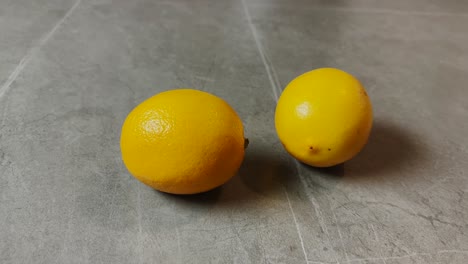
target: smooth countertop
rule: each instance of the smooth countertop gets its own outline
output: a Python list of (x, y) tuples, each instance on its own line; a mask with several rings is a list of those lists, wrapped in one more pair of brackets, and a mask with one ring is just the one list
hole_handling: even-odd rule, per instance
[[(308, 263), (349, 264), (468, 263), (468, 1), (404, 0), (387, 1), (365, 0), (335, 1), (305, 0), (168, 0), (164, 1), (150, 0), (0, 0), (0, 263)], [(143, 100), (161, 91), (180, 87), (192, 87), (218, 95), (230, 103), (242, 118), (250, 145), (238, 175), (222, 187), (201, 195), (182, 197), (159, 193), (135, 180), (122, 165), (119, 146), (120, 128), (128, 112)], [(279, 143), (274, 127), (275, 102), (282, 89), (297, 75), (318, 67), (336, 67), (350, 72), (362, 81), (374, 105), (374, 127), (368, 145), (355, 159), (330, 169), (315, 169), (295, 162)]]

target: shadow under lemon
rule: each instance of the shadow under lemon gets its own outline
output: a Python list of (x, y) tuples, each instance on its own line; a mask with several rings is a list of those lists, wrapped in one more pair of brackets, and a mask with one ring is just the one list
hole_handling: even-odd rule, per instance
[[(259, 145), (253, 140), (246, 152), (244, 160), (237, 174), (225, 184), (208, 192), (191, 195), (176, 195), (161, 193), (165, 198), (172, 199), (182, 207), (188, 206), (206, 208), (215, 205), (228, 206), (232, 204), (240, 205), (246, 202), (250, 202), (263, 196), (284, 195), (285, 188), (289, 190), (298, 190), (304, 187), (320, 190), (325, 189), (329, 191), (342, 180), (358, 182), (367, 181), (377, 183), (382, 180), (396, 180), (400, 177), (408, 177), (399, 172), (423, 162), (425, 150), (417, 142), (416, 135), (393, 123), (376, 120), (374, 124), (368, 142), (362, 151), (354, 158), (342, 164), (326, 168), (315, 168), (299, 162), (299, 173), (297, 170), (294, 158), (290, 156), (283, 150), (279, 150), (280, 146), (273, 146)], [(299, 174), (302, 174), (303, 182), (301, 183)]]
[(399, 177), (405, 177), (409, 176), (399, 172), (421, 163), (424, 162), (427, 151), (424, 147), (416, 142), (421, 142), (415, 134), (396, 124), (379, 120), (374, 121), (374, 122), (368, 142), (361, 152), (352, 159), (342, 164), (327, 168), (317, 168), (302, 164), (303, 168), (320, 176), (329, 177), (337, 180), (341, 178), (347, 181), (368, 181), (377, 182), (381, 179), (390, 180), (398, 180)]
[(295, 164), (292, 161), (286, 154), (278, 151), (270, 147), (255, 145), (255, 141), (251, 142), (245, 154), (244, 160), (236, 175), (223, 185), (207, 192), (190, 195), (176, 195), (158, 192), (163, 197), (174, 200), (181, 206), (211, 207), (215, 204), (218, 206), (227, 206), (231, 204), (239, 205), (246, 202), (250, 202), (257, 199), (261, 196), (284, 195), (284, 187), (288, 185), (290, 181), (297, 180)]
[(297, 170), (294, 163), (284, 153), (282, 155), (276, 151), (269, 151), (268, 148), (262, 148), (255, 150), (247, 156), (239, 172), (240, 178), (248, 189), (256, 193), (264, 195), (279, 192), (283, 192), (283, 188), (288, 185), (297, 178)]

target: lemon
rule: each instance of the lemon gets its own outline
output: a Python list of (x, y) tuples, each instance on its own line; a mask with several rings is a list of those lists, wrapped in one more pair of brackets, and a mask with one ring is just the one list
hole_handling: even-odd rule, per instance
[(302, 74), (289, 83), (279, 98), (275, 114), (275, 124), (278, 136), (287, 151), (298, 160), (309, 165), (319, 167), (327, 167), (342, 163), (354, 157), (363, 147), (368, 139), (372, 124), (372, 108), (370, 100), (364, 88), (356, 78), (342, 70), (331, 68), (321, 68)]
[(157, 94), (143, 102), (130, 112), (123, 124), (120, 143), (123, 161), (130, 173), (143, 183), (163, 192), (178, 194), (192, 194), (207, 191), (221, 185), (230, 179), (238, 170), (244, 158), (244, 132), (242, 122), (234, 110), (222, 99), (206, 92), (190, 89), (176, 89)]

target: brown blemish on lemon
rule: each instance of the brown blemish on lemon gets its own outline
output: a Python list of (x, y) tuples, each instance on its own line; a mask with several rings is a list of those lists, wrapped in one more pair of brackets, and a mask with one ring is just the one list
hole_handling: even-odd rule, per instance
[(321, 150), (317, 147), (311, 146), (309, 146), (309, 152), (315, 154), (319, 152)]

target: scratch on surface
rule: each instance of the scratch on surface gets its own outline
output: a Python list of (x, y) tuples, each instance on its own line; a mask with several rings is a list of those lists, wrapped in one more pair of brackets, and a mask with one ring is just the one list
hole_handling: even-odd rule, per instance
[(308, 262), (308, 258), (306, 252), (302, 236), (297, 220), (296, 216), (292, 207), (292, 205), (288, 194), (285, 188), (284, 191), (288, 202), (289, 208), (293, 218), (297, 231), (299, 237), (303, 252), (306, 262), (306, 263)]
[(313, 6), (302, 6), (301, 8), (306, 9), (304, 10), (323, 11), (348, 12), (362, 13), (377, 14), (385, 14), (398, 15), (409, 16), (407, 15), (416, 16), (440, 16), (463, 17), (467, 17), (468, 13), (464, 12), (452, 12), (430, 11), (424, 11), (402, 10), (385, 8), (359, 7), (335, 7), (319, 5)]
[(379, 247), (379, 254), (382, 259), (383, 263), (386, 264), (385, 258), (384, 260), (383, 257), (382, 251), (380, 247), (380, 241), (376, 231), (373, 225), (374, 224), (370, 224), (370, 226), (372, 230), (376, 241)]
[[(253, 25), (251, 16), (245, 0), (241, 0), (242, 5), (244, 10), (247, 21), (254, 39), (255, 43), (268, 77), (271, 87), (275, 101), (278, 101), (281, 92), (278, 79), (276, 72), (272, 66), (268, 62), (267, 56), (263, 50), (258, 34), (254, 25)], [(288, 194), (285, 188), (286, 195), (293, 219), (295, 223), (298, 234), (303, 251), (306, 263), (309, 263), (307, 257), (301, 232), (300, 231), (295, 214), (292, 207)]]
[(379, 243), (379, 239), (375, 230), (374, 226), (371, 224), (368, 225), (371, 227), (372, 231), (373, 231), (374, 237), (377, 243)]
[(369, 201), (366, 203), (371, 205), (375, 204), (378, 205), (382, 205), (391, 207), (396, 208), (412, 216), (421, 218), (425, 220), (430, 222), (433, 227), (434, 225), (434, 221), (443, 224), (458, 228), (462, 228), (463, 227), (459, 224), (452, 222), (445, 221), (438, 218), (438, 213), (434, 216), (430, 215), (429, 216), (418, 213), (411, 207), (409, 206), (406, 208), (404, 208), (394, 204), (385, 202), (379, 202)]
[[(318, 218), (320, 227), (323, 231), (327, 237), (329, 246), (334, 251), (335, 255), (335, 259), (336, 263), (340, 263), (337, 256), (337, 253), (331, 243), (331, 238), (330, 236), (321, 212), (320, 206), (316, 200), (312, 195), (307, 194), (307, 196), (312, 204), (314, 208), (314, 211)], [(298, 174), (300, 170), (300, 165), (298, 161), (294, 159), (294, 160)], [(298, 176), (300, 179), (301, 183), (305, 186), (307, 186), (302, 177), (300, 175)]]
[(442, 250), (438, 252), (439, 254), (450, 253), (464, 254), (468, 254), (468, 251), (460, 250)]
[(414, 253), (406, 255), (390, 257), (367, 258), (364, 258), (350, 259), (347, 263), (359, 261), (364, 261), (381, 260), (385, 261), (386, 260), (394, 260), (410, 258), (415, 257), (425, 256), (429, 256), (430, 257), (435, 255), (447, 253), (451, 253), (468, 254), (468, 251), (460, 250), (441, 250), (435, 253)]
[(333, 8), (320, 8), (323, 9), (327, 9), (331, 10), (351, 12), (364, 13), (388, 14), (397, 15), (405, 15), (428, 16), (459, 16), (464, 17), (468, 16), (468, 14), (466, 13), (445, 12), (441, 12), (419, 11), (410, 11), (398, 10), (394, 9), (394, 10), (378, 8), (335, 8), (331, 7)]
[(245, 243), (243, 243), (242, 238), (241, 240), (240, 235), (236, 227), (233, 225), (232, 227), (231, 225), (231, 229), (234, 231), (235, 235), (235, 238), (246, 255), (246, 257), (250, 259), (250, 256), (248, 251), (246, 247), (245, 248)]
[(279, 89), (278, 83), (274, 82), (277, 81), (278, 79), (274, 70), (272, 66), (268, 63), (268, 59), (262, 47), (258, 34), (254, 25), (253, 25), (251, 16), (248, 8), (245, 2), (245, 0), (241, 0), (249, 26), (251, 31), (257, 48), (261, 58), (263, 64), (266, 70), (271, 86), (275, 101), (276, 100), (277, 101), (279, 97), (280, 87)]
[[(116, 180), (115, 182), (112, 189), (113, 190), (110, 202), (109, 213), (109, 221), (113, 221), (112, 220), (114, 216), (115, 209), (115, 201), (117, 190), (117, 188), (118, 184)], [(116, 166), (117, 168), (120, 161), (120, 158), (114, 158), (113, 160), (115, 168)], [(71, 140), (69, 141), (71, 142), (75, 141), (77, 137)]]
[(427, 253), (414, 253), (409, 255), (390, 257), (366, 258), (362, 258), (352, 259), (348, 260), (347, 263), (359, 261), (363, 261), (382, 260), (395, 260), (408, 258), (422, 256), (431, 256), (431, 254)]
[(141, 184), (137, 183), (135, 184), (138, 184), (137, 191), (137, 210), (138, 230), (138, 244), (139, 262), (140, 264), (143, 263), (143, 250), (142, 231), (142, 219), (141, 200)]
[[(8, 109), (10, 103), (8, 102), (10, 101), (6, 101), (3, 105), (3, 107), (1, 109), (2, 113), (0, 121), (0, 128), (1, 130), (4, 126), (6, 117), (6, 113)], [(2, 135), (0, 132), (0, 138), (1, 140)], [(1, 102), (1, 98), (0, 96), (0, 100)]]
[(13, 163), (11, 167), (10, 165), (10, 169), (12, 177), (16, 180), (20, 182), (19, 183), (21, 187), (25, 192), (27, 194), (29, 193), (29, 189), (22, 175), (17, 175), (15, 172), (15, 170), (13, 165)]
[(213, 82), (216, 80), (202, 76), (194, 76), (194, 78), (204, 81), (209, 82)]
[(434, 183), (429, 187), (423, 190), (422, 193), (426, 194), (432, 191), (436, 188), (441, 187), (439, 186), (443, 184), (448, 180), (453, 179), (453, 177), (451, 176), (447, 176), (443, 178)]
[[(206, 75), (207, 76), (211, 76), (214, 68), (215, 63), (217, 58), (217, 54), (215, 54), (213, 59), (208, 69), (208, 71)], [(206, 89), (206, 85), (209, 79), (210, 78), (205, 78), (204, 83), (203, 81), (202, 88), (205, 89)]]
[[(51, 30), (41, 37), (37, 45), (28, 50), (25, 55), (20, 61), (13, 71), (8, 77), (6, 81), (4, 82), (0, 88), (0, 99), (1, 101), (10, 88), (12, 83), (16, 80), (19, 75), (37, 52), (42, 48), (53, 35), (60, 27), (70, 16), (74, 12), (81, 2), (81, 0), (77, 0), (71, 8), (67, 12), (55, 25)], [(72, 221), (75, 208), (73, 205), (69, 211), (69, 216), (66, 229), (64, 233), (63, 246), (59, 257), (63, 258), (65, 253), (68, 248), (67, 242), (69, 241), (71, 226)], [(0, 129), (4, 124), (5, 118), (8, 101), (4, 106), (2, 110), (2, 117)]]
[[(278, 92), (278, 97), (275, 99), (278, 100), (280, 95), (281, 95), (282, 91), (282, 86), (279, 80), (278, 75), (275, 68), (272, 64), (270, 61), (271, 68), (272, 74), (272, 75), (274, 79), (276, 84), (276, 88)], [(266, 56), (266, 59), (268, 59), (268, 56)]]
[(332, 214), (334, 219), (336, 223), (336, 227), (339, 237), (343, 250), (343, 251), (345, 255), (346, 261), (349, 262), (349, 259), (345, 246), (342, 234), (338, 223), (336, 215), (333, 209), (331, 209)]
[(180, 238), (180, 234), (179, 229), (180, 228), (176, 227), (177, 244), (178, 250), (177, 248), (178, 252), (178, 263), (182, 263), (181, 257), (182, 255), (181, 245)]
[(37, 45), (28, 50), (26, 54), (20, 61), (13, 71), (9, 76), (0, 89), (0, 100), (4, 96), (9, 89), (11, 85), (16, 79), (33, 57), (48, 41), (66, 20), (75, 10), (81, 2), (81, 0), (77, 0), (71, 8), (67, 12), (55, 25), (51, 30), (41, 37)]

